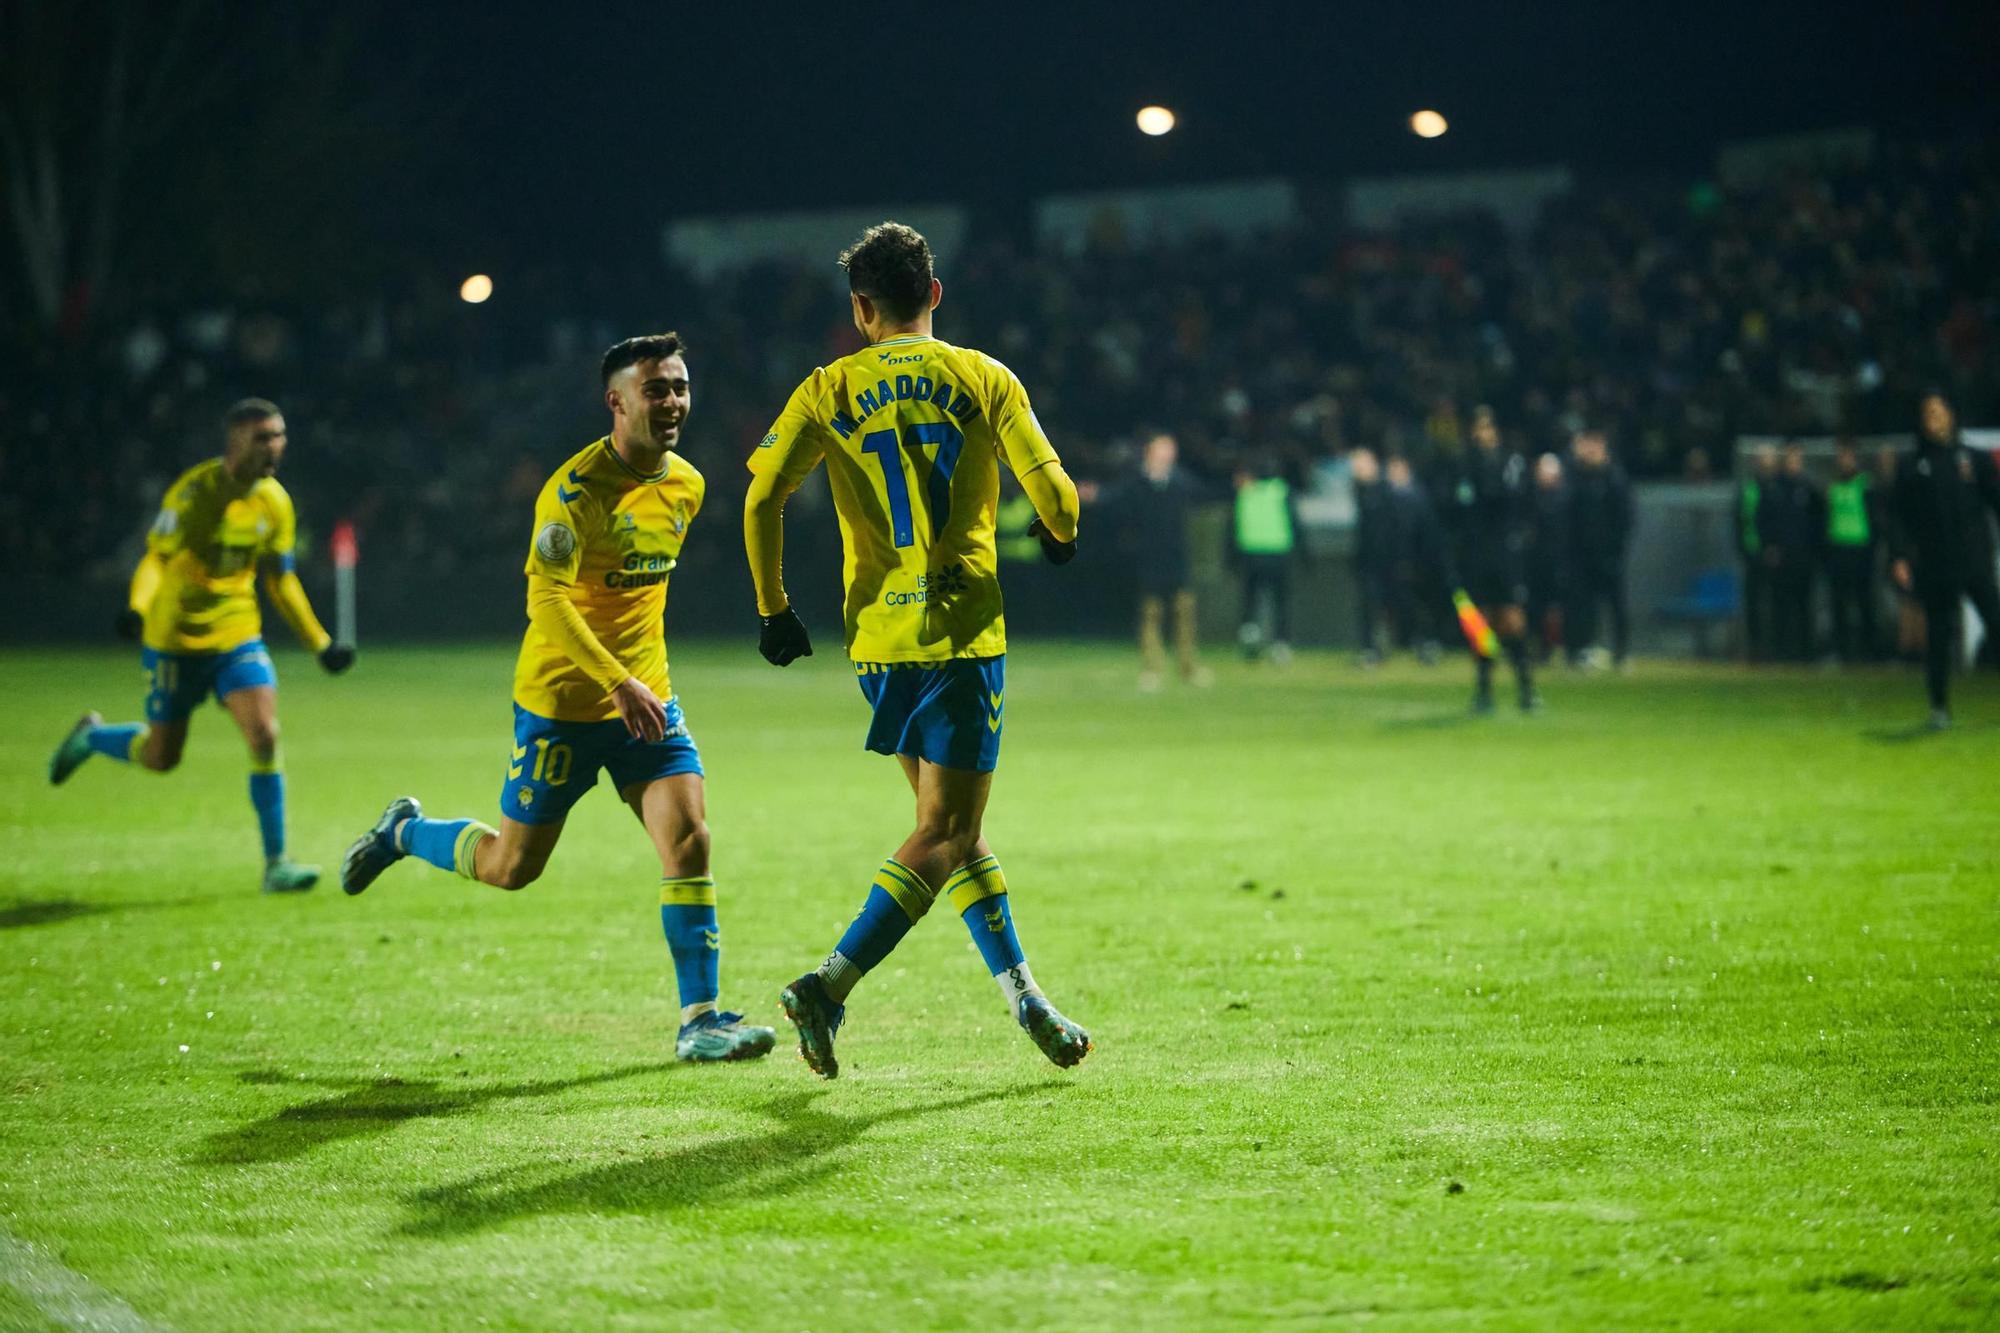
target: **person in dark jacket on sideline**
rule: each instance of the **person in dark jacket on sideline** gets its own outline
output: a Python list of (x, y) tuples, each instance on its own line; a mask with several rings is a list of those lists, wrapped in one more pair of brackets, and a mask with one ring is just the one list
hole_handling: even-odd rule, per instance
[(1533, 508), (1528, 561), (1529, 593), (1528, 616), (1535, 658), (1544, 663), (1563, 640), (1563, 624), (1570, 553), (1568, 492), (1561, 458), (1553, 452), (1540, 455), (1535, 463)]
[(1914, 590), (1924, 607), (1926, 626), (1925, 670), (1932, 728), (1941, 729), (1951, 724), (1948, 695), (1951, 655), (1961, 624), (1960, 599), (1971, 600), (1986, 630), (1980, 659), (1992, 663), (2000, 629), (2000, 588), (1996, 588), (1994, 535), (1990, 515), (2000, 516), (2000, 471), (1991, 455), (1962, 443), (1953, 406), (1941, 392), (1930, 392), (1920, 400), (1916, 449), (1901, 459), (1896, 476), (1893, 503), (1896, 533), (1895, 579), (1900, 586)]
[(1626, 586), (1626, 564), (1634, 515), (1631, 487), (1622, 468), (1610, 456), (1604, 431), (1587, 427), (1576, 432), (1572, 442), (1574, 464), (1570, 479), (1571, 599), (1565, 609), (1567, 641), (1572, 665), (1583, 665), (1586, 651), (1596, 640), (1600, 607), (1607, 602), (1611, 609), (1613, 662), (1623, 668), (1629, 653), (1629, 616)]
[(1438, 608), (1447, 604), (1447, 593), (1443, 586), (1445, 557), (1443, 532), (1428, 492), (1419, 484), (1406, 457), (1392, 456), (1385, 471), (1389, 493), (1388, 512), (1392, 518), (1395, 545), (1391, 596), (1401, 640), (1414, 647), (1422, 664), (1435, 665), (1439, 655), (1437, 623)]
[(1826, 525), (1821, 496), (1806, 472), (1803, 446), (1794, 441), (1786, 443), (1780, 472), (1762, 485), (1757, 515), (1763, 565), (1767, 580), (1772, 655), (1779, 661), (1804, 662), (1812, 658), (1813, 640), (1812, 594), (1813, 575)]
[[(1534, 496), (1526, 458), (1506, 447), (1491, 407), (1476, 407), (1470, 432), (1473, 446), (1460, 460), (1453, 491), (1457, 586), (1464, 589), (1491, 626), (1514, 673), (1519, 707), (1526, 712), (1538, 707), (1527, 640), (1528, 556), (1534, 519)], [(1496, 662), (1475, 648), (1476, 689), (1472, 709), (1480, 714), (1493, 711), (1492, 680)]]
[(1393, 635), (1395, 599), (1393, 595), (1397, 544), (1396, 527), (1388, 486), (1383, 479), (1380, 459), (1371, 449), (1357, 448), (1348, 456), (1356, 509), (1353, 567), (1358, 595), (1362, 666), (1378, 666), (1385, 635)]
[(1761, 524), (1761, 508), (1765, 491), (1776, 482), (1779, 472), (1779, 455), (1774, 445), (1760, 445), (1753, 456), (1751, 472), (1739, 483), (1737, 519), (1738, 552), (1742, 558), (1746, 653), (1751, 662), (1766, 660), (1772, 656), (1772, 643), (1768, 569), (1763, 561), (1764, 539)]
[(1202, 687), (1212, 683), (1212, 673), (1198, 661), (1196, 642), (1196, 602), (1188, 551), (1187, 531), (1190, 512), (1211, 490), (1178, 462), (1179, 452), (1175, 436), (1162, 432), (1148, 438), (1138, 473), (1104, 491), (1099, 500), (1112, 514), (1133, 552), (1139, 596), (1140, 690), (1151, 693), (1161, 688), (1165, 667), (1165, 635), (1169, 617), (1178, 673), (1184, 683)]

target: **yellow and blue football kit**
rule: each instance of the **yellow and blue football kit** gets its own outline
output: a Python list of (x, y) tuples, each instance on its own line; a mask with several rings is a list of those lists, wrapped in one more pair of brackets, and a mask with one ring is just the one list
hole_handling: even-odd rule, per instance
[[(531, 825), (559, 822), (605, 770), (617, 789), (661, 777), (702, 772), (699, 756), (670, 685), (663, 626), (668, 580), (705, 492), (705, 481), (693, 464), (670, 452), (660, 473), (641, 476), (617, 453), (608, 437), (586, 447), (558, 469), (538, 495), (529, 557), (530, 617), (514, 673), (515, 741), (501, 803), (507, 817)], [(619, 717), (611, 691), (629, 676), (648, 686), (667, 706), (667, 732), (661, 741), (634, 740)]]
[[(1012, 470), (1059, 542), (1069, 543), (1076, 496), (1015, 375), (989, 356), (918, 333), (886, 339), (813, 373), (795, 392), (749, 462), (756, 479), (745, 507), (745, 536), (763, 617), (787, 613), (778, 561), (783, 539), (769, 509), (824, 460), (844, 539), (845, 639), (862, 689), (873, 710), (866, 748), (959, 770), (990, 774), (997, 765), (1004, 706), (1005, 636), (995, 534), (1001, 463)], [(839, 1073), (832, 1043), (854, 984), (881, 963), (940, 897), (959, 914), (1017, 1021), (1057, 1065), (1072, 1066), (1090, 1050), (1089, 1035), (1056, 1012), (1035, 983), (1014, 927), (1005, 878), (996, 857), (986, 852), (934, 881), (893, 855), (878, 869), (862, 907), (821, 967), (793, 981), (779, 997), (810, 1069), (829, 1079)]]
[[(706, 491), (702, 475), (681, 456), (668, 452), (658, 473), (640, 474), (605, 437), (574, 455), (551, 477), (537, 500), (527, 572), (529, 625), (520, 650), (514, 683), (515, 741), (500, 804), (509, 820), (532, 825), (559, 824), (604, 771), (618, 790), (666, 777), (703, 774), (699, 755), (669, 684), (663, 625), (668, 580)], [(752, 1059), (771, 1049), (772, 1030), (742, 1024), (742, 1015), (719, 1011), (721, 938), (712, 876), (669, 873), (659, 883), (662, 928), (674, 962), (682, 1009), (676, 1056), (683, 1060)], [(343, 890), (360, 894), (388, 866), (409, 855), (478, 881), (480, 847), (497, 832), (478, 820), (426, 818), (415, 797), (398, 797), (350, 848), (341, 867)], [(655, 742), (634, 738), (619, 715), (613, 693), (629, 679), (638, 679), (664, 702), (665, 734)]]
[[(266, 574), (266, 589), (303, 644), (318, 654), (332, 642), (314, 614), (294, 568), (297, 516), (287, 491), (271, 476), (238, 481), (217, 457), (190, 468), (169, 487), (129, 587), (128, 606), (141, 622), (142, 660), (149, 682), (144, 723), (105, 724), (89, 714), (65, 742), (51, 766), (52, 781), (63, 782), (91, 753), (130, 763), (140, 758), (152, 727), (183, 725), (207, 696), (220, 703), (242, 690), (276, 687), (276, 671), (262, 638), (256, 581), (260, 567)], [(266, 890), (310, 889), (318, 872), (285, 862), (285, 785), (280, 761), (274, 747), (268, 756), (254, 750), (249, 786), (267, 862)]]
[(146, 717), (153, 723), (184, 721), (211, 692), (218, 702), (237, 689), (276, 685), (275, 671), (262, 640), (255, 580), (260, 566), (267, 571), (267, 589), (301, 641), (316, 653), (331, 641), (314, 615), (295, 573), (296, 514), (288, 493), (273, 477), (258, 478), (246, 486), (232, 478), (217, 457), (190, 468), (168, 489), (130, 588), (129, 604), (144, 617), (143, 660), (151, 682)]
[(866, 745), (879, 753), (916, 755), (946, 767), (986, 772), (996, 767), (1003, 716), (1005, 632), (995, 539), (1001, 463), (1023, 479), (1058, 460), (1017, 377), (992, 357), (924, 335), (888, 339), (815, 371), (798, 388), (749, 461), (750, 470), (789, 492), (824, 461), (844, 541), (845, 641), (863, 692), (876, 712)]

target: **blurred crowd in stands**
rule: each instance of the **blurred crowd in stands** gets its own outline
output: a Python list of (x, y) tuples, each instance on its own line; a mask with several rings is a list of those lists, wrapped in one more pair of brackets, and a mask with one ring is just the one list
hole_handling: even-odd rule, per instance
[[(1192, 472), (1212, 482), (1277, 471), (1309, 490), (1322, 463), (1362, 446), (1424, 478), (1448, 475), (1466, 443), (1473, 404), (1491, 404), (1511, 447), (1530, 457), (1565, 449), (1580, 426), (1602, 428), (1621, 467), (1636, 478), (1726, 474), (1736, 434), (1905, 430), (1920, 385), (1947, 387), (1972, 425), (2000, 411), (2000, 143), (1881, 144), (1866, 166), (1733, 188), (1581, 183), (1523, 233), (1474, 212), (1369, 233), (1326, 219), (1248, 243), (1213, 238), (1162, 246), (1107, 234), (1083, 256), (1043, 254), (975, 230), (944, 278), (941, 336), (988, 350), (1018, 371), (1072, 472), (1083, 479), (1128, 476), (1153, 430), (1173, 429)], [(463, 305), (454, 287), (307, 304), (268, 294), (247, 280), (235, 291), (145, 290), (81, 341), (52, 338), (25, 349), (28, 374), (0, 385), (0, 568), (60, 575), (124, 564), (170, 477), (217, 446), (219, 409), (247, 392), (275, 398), (287, 411), (295, 446), (284, 468), (308, 532), (352, 515), (377, 553), (445, 576), (468, 563), (518, 559), (533, 495), (554, 462), (606, 428), (593, 371), (600, 349), (625, 334), (674, 327), (688, 339), (696, 395), (688, 452), (709, 477), (711, 514), (734, 513), (748, 453), (800, 377), (856, 344), (830, 265), (761, 265), (701, 283), (647, 254), (582, 259), (560, 270), (498, 275), (491, 303)], [(734, 541), (696, 544), (734, 561)]]

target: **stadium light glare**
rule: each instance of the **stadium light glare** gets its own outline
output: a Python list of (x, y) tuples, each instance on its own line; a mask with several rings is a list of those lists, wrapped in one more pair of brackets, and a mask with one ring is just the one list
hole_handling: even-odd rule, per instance
[(1149, 136), (1158, 137), (1168, 133), (1176, 126), (1176, 116), (1169, 108), (1157, 105), (1150, 105), (1139, 109), (1136, 118), (1136, 123), (1141, 132)]
[(1435, 110), (1424, 109), (1416, 112), (1411, 116), (1409, 122), (1412, 132), (1423, 138), (1432, 139), (1443, 136), (1449, 127), (1445, 117)]
[(489, 299), (493, 293), (494, 285), (490, 276), (483, 274), (475, 274), (466, 278), (459, 289), (459, 293), (463, 301), (470, 304), (480, 304)]

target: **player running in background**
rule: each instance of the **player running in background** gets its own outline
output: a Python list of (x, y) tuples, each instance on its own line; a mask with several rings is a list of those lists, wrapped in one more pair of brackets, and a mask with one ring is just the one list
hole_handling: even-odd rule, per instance
[(265, 892), (299, 892), (316, 885), (319, 868), (293, 862), (286, 856), (285, 783), (280, 760), (275, 668), (263, 642), (255, 582), (261, 567), (267, 593), (296, 634), (331, 674), (345, 671), (355, 659), (353, 649), (335, 644), (316, 618), (294, 568), (296, 517), (291, 498), (274, 476), (287, 447), (286, 423), (276, 404), (248, 397), (225, 413), (225, 452), (186, 471), (168, 490), (128, 589), (128, 608), (118, 616), (118, 633), (143, 641), (142, 660), (150, 681), (143, 723), (105, 724), (95, 711), (85, 714), (50, 760), (50, 782), (61, 785), (94, 753), (164, 774), (180, 764), (193, 711), (210, 694), (232, 716), (250, 748), (249, 790), (263, 839)]
[(704, 478), (677, 450), (692, 398), (680, 336), (667, 333), (624, 340), (606, 351), (600, 372), (613, 429), (560, 466), (539, 494), (527, 567), (529, 624), (517, 662), (514, 690), (515, 738), (502, 794), (499, 830), (472, 819), (426, 819), (414, 797), (398, 797), (345, 854), (341, 885), (348, 894), (362, 893), (388, 866), (408, 855), (506, 891), (524, 888), (540, 877), (561, 835), (567, 814), (604, 771), (653, 841), (662, 865), (661, 920), (676, 971), (681, 1007), (676, 1053), (681, 1060), (708, 1061), (761, 1057), (774, 1046), (775, 1033), (719, 1009), (719, 936), (701, 760), (669, 682), (663, 627), (668, 578), (705, 493)]
[(777, 666), (811, 654), (810, 638), (786, 597), (781, 570), (784, 501), (824, 459), (845, 545), (845, 638), (861, 690), (875, 712), (865, 747), (897, 758), (916, 797), (916, 828), (878, 871), (861, 911), (821, 967), (785, 987), (781, 999), (809, 1067), (827, 1079), (839, 1073), (832, 1043), (853, 985), (883, 960), (940, 896), (962, 917), (1013, 1015), (1051, 1062), (1072, 1067), (1092, 1049), (1088, 1034), (1054, 1009), (1032, 977), (1015, 931), (1004, 876), (980, 829), (1003, 727), (1005, 637), (995, 551), (995, 516), (1002, 460), (1015, 473), (1037, 514), (1030, 527), (1053, 564), (1073, 557), (1079, 499), (1014, 375), (995, 359), (932, 337), (932, 312), (942, 295), (926, 239), (909, 227), (885, 221), (839, 257), (850, 278), (852, 318), (870, 346), (815, 372), (798, 388), (749, 462), (753, 477), (745, 507), (745, 536), (762, 624), (760, 651)]
[[(1526, 712), (1538, 706), (1527, 643), (1528, 553), (1532, 543), (1534, 512), (1528, 464), (1519, 453), (1505, 448), (1491, 408), (1482, 406), (1475, 409), (1471, 432), (1474, 447), (1464, 459), (1453, 497), (1460, 577), (1474, 604), (1489, 615), (1501, 647), (1514, 671), (1519, 707)], [(1473, 711), (1488, 714), (1494, 709), (1492, 683), (1495, 659), (1475, 648), (1476, 684)]]

